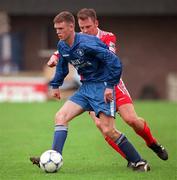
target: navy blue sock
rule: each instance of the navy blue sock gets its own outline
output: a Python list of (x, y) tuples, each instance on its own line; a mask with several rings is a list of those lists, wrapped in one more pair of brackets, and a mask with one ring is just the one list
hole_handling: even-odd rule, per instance
[(121, 135), (115, 142), (121, 150), (125, 155), (127, 160), (131, 162), (135, 163), (141, 160), (142, 159), (141, 157), (134, 147), (122, 133)]
[(62, 154), (63, 147), (67, 136), (68, 128), (65, 126), (60, 125), (56, 125), (55, 128), (54, 137), (53, 142), (52, 149), (55, 150), (61, 154)]

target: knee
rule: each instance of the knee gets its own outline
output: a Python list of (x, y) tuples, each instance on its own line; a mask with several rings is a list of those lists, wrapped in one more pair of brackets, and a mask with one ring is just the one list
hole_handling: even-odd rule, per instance
[(111, 138), (114, 136), (114, 129), (109, 127), (105, 127), (101, 129), (104, 136), (106, 137), (107, 136)]
[(108, 137), (107, 136), (111, 138), (112, 140), (112, 138), (115, 139), (114, 137), (117, 137), (118, 136), (117, 132), (113, 127), (107, 126), (102, 125), (100, 121), (95, 121), (95, 123), (97, 127), (100, 131), (104, 137)]
[(66, 115), (63, 113), (59, 111), (59, 112), (56, 113), (55, 118), (55, 124), (60, 125), (67, 125)]
[(94, 121), (97, 128), (101, 130), (101, 124), (100, 120), (96, 119)]
[(130, 126), (132, 127), (136, 126), (136, 125), (138, 122), (138, 117), (137, 117), (133, 115), (129, 115), (131, 114), (127, 115), (123, 117), (122, 117), (125, 122)]

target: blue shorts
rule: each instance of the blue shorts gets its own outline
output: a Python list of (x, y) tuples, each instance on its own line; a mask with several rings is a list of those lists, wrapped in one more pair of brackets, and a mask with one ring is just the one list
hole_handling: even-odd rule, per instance
[(79, 105), (86, 111), (94, 111), (97, 117), (98, 117), (100, 112), (102, 112), (107, 115), (110, 116), (115, 117), (116, 108), (115, 103), (115, 94), (114, 97), (114, 101), (107, 103), (104, 102), (104, 94), (106, 87), (104, 83), (104, 82), (99, 83), (89, 82), (84, 82), (74, 95), (69, 98), (71, 101)]

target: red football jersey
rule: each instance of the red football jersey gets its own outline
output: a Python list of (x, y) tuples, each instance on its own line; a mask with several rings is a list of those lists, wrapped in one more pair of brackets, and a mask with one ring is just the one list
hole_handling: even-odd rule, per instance
[[(120, 81), (118, 85), (116, 87), (115, 85), (116, 99), (116, 104), (117, 108), (116, 108), (118, 112), (118, 107), (125, 104), (133, 103), (129, 93), (124, 84), (123, 80), (121, 78)], [(104, 31), (99, 29), (98, 30), (97, 37), (110, 48), (108, 49), (112, 51), (115, 53), (116, 51), (116, 37), (113, 33)]]
[(113, 33), (104, 31), (99, 29), (98, 27), (98, 32), (96, 36), (104, 43), (109, 47), (109, 49), (115, 53), (116, 51), (116, 37)]

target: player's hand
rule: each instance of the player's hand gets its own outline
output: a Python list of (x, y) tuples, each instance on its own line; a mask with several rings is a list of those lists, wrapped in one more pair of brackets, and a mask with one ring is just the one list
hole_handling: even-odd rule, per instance
[(60, 90), (58, 89), (51, 89), (51, 96), (57, 99), (60, 99)]
[(53, 54), (50, 58), (48, 62), (47, 63), (48, 66), (51, 67), (55, 67), (57, 65), (58, 61), (58, 57), (57, 56)]
[(113, 89), (107, 88), (106, 87), (104, 94), (104, 99), (105, 103), (107, 103), (113, 101)]

